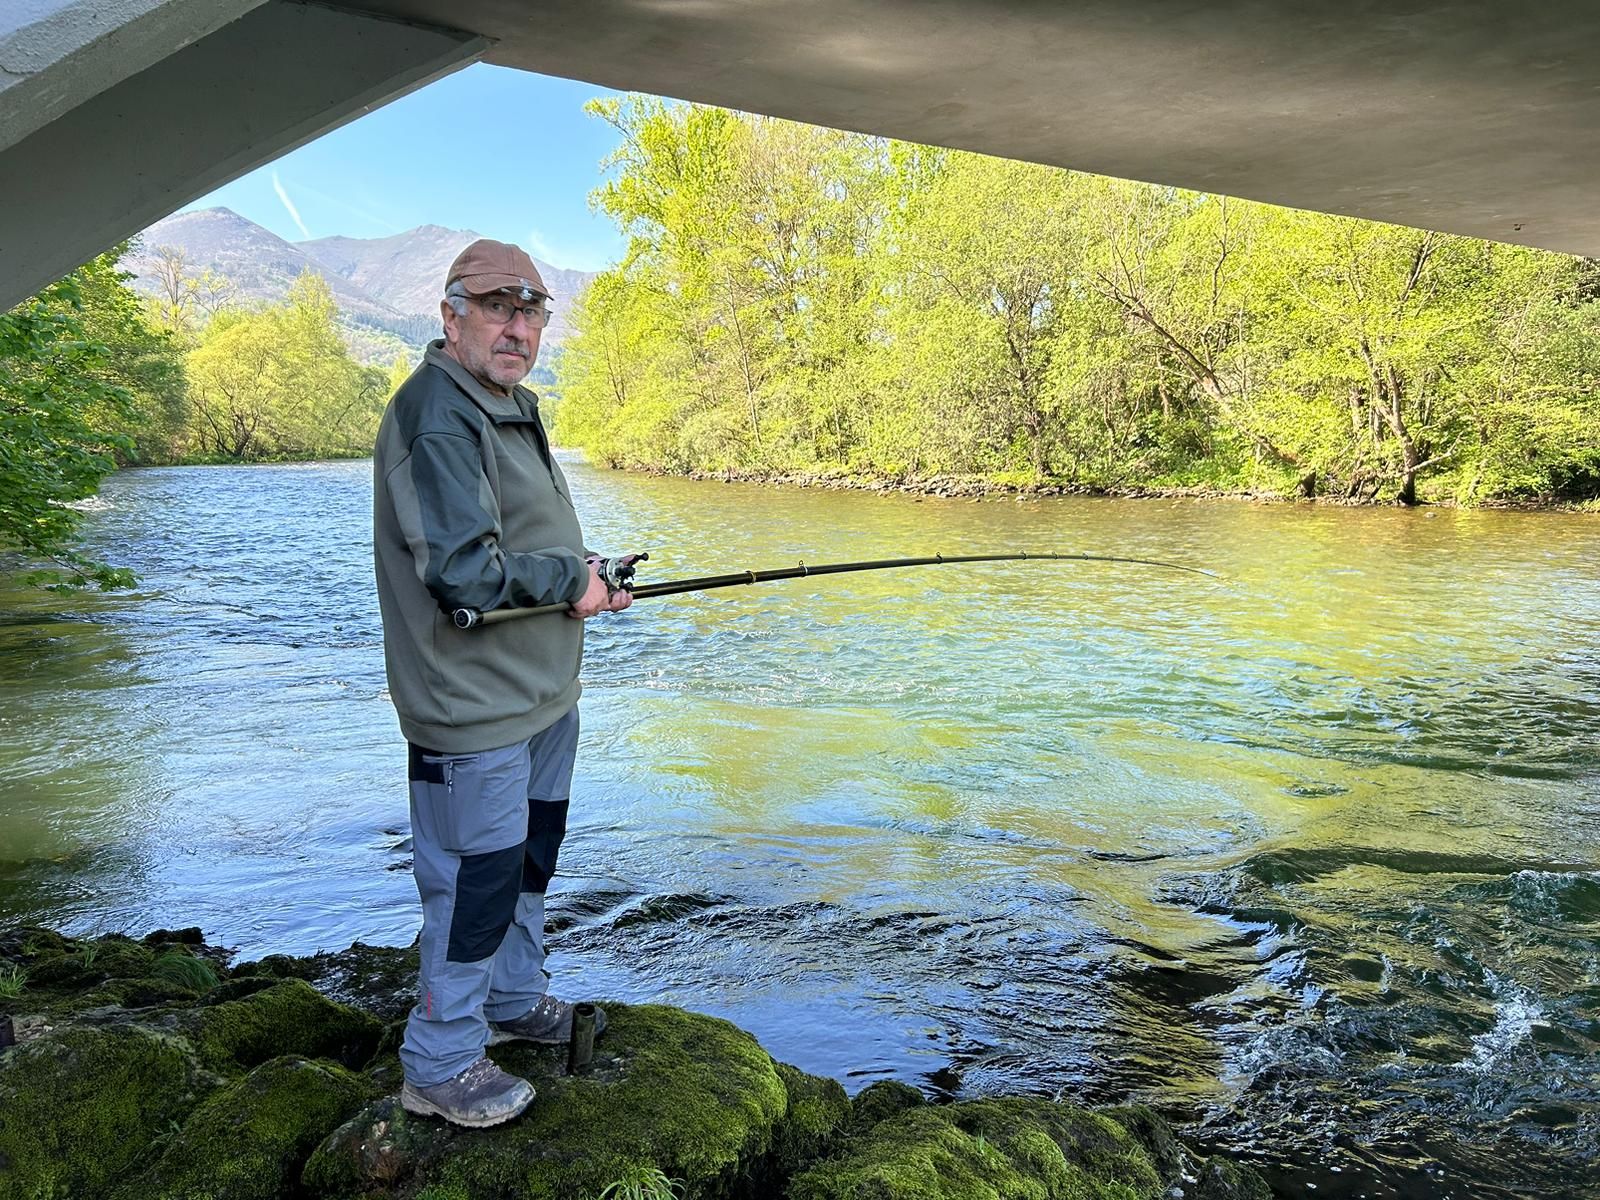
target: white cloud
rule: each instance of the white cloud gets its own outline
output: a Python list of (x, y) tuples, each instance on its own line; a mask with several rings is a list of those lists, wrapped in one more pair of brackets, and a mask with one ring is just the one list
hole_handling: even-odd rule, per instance
[(295, 206), (290, 199), (280, 179), (278, 174), (275, 170), (270, 177), (274, 190), (303, 236), (308, 239), (312, 237)]
[(400, 233), (402, 228), (367, 208), (359, 206), (341, 198), (302, 183), (297, 184), (297, 190), (310, 195), (328, 204), (389, 232)]

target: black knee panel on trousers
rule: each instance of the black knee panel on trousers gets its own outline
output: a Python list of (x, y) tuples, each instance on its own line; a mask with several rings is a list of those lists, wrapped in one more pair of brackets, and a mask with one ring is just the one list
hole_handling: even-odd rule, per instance
[(519, 890), (520, 877), (519, 866), (525, 849), (519, 845), (502, 850), (461, 857), (456, 879), (455, 898), (445, 959), (452, 962), (478, 962), (493, 955), (499, 947), (514, 916)]
[(551, 801), (530, 800), (529, 805), (529, 824), (523, 867), (522, 892), (544, 893), (555, 872), (558, 853), (565, 833), (569, 807), (569, 800)]

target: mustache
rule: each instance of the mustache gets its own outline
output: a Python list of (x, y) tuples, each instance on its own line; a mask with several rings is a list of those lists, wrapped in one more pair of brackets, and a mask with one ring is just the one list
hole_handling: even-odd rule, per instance
[(527, 344), (513, 339), (503, 339), (493, 344), (492, 353), (512, 353), (525, 358), (529, 357), (529, 350)]

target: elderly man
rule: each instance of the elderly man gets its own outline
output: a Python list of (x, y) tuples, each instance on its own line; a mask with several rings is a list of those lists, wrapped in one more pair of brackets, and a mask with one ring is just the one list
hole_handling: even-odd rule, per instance
[[(570, 1036), (573, 1005), (546, 993), (543, 898), (565, 830), (578, 729), (579, 668), (585, 618), (627, 608), (631, 595), (608, 587), (598, 560), (587, 554), (567, 483), (551, 452), (533, 394), (519, 386), (535, 361), (550, 299), (532, 259), (517, 246), (482, 239), (465, 248), (449, 269), (441, 309), (444, 333), (393, 397), (381, 423), (374, 454), (376, 571), (390, 691), (407, 741), (415, 876), (422, 903), (420, 992), (402, 1046), (404, 1108), (477, 1128), (516, 1117), (534, 1099), (532, 1085), (499, 1069), (485, 1054), (486, 1045), (507, 1040), (562, 1041)], [(453, 626), (451, 610), (568, 603), (569, 610), (464, 631)]]

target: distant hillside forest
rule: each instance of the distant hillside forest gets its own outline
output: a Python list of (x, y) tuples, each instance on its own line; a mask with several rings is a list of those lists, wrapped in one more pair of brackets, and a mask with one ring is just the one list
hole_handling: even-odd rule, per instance
[(1192, 488), (1388, 501), (1590, 500), (1600, 494), (1600, 268), (1569, 256), (982, 157), (633, 96), (591, 104), (624, 138), (598, 202), (631, 239), (625, 260), (590, 286), (558, 369), (560, 437), (605, 463), (678, 472), (817, 473), (910, 481), (945, 475), (1109, 489)]

